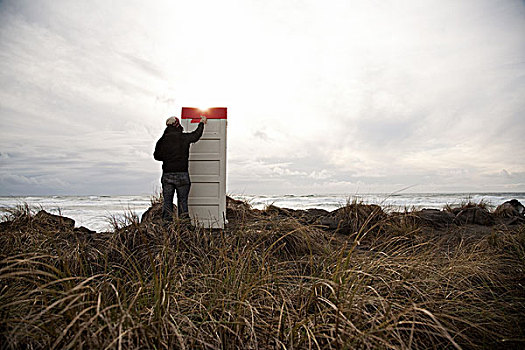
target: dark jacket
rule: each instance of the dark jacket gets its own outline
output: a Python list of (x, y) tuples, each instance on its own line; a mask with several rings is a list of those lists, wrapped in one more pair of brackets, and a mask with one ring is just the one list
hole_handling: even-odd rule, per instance
[(162, 168), (164, 172), (188, 172), (188, 161), (190, 144), (199, 140), (202, 135), (204, 127), (204, 125), (201, 121), (195, 131), (188, 133), (184, 133), (181, 127), (167, 126), (162, 136), (157, 142), (154, 153), (154, 159), (163, 162)]

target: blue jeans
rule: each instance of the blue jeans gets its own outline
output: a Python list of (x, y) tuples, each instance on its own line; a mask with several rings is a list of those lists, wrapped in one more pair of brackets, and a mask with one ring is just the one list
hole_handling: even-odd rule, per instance
[(163, 194), (163, 205), (162, 216), (165, 221), (172, 221), (173, 217), (173, 201), (174, 193), (176, 190), (177, 196), (177, 209), (179, 218), (188, 217), (188, 200), (191, 184), (190, 178), (188, 172), (177, 172), (173, 173), (163, 173), (161, 181)]

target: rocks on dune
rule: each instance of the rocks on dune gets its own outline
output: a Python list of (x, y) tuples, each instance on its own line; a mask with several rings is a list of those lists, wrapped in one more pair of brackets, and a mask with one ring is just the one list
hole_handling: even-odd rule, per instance
[[(294, 218), (299, 222), (306, 225), (321, 225), (325, 230), (335, 231), (342, 234), (349, 234), (356, 233), (364, 229), (369, 230), (375, 228), (380, 221), (386, 217), (386, 215), (380, 206), (376, 205), (360, 204), (350, 204), (346, 206), (330, 212), (326, 210), (316, 208), (300, 210), (278, 207), (270, 204), (264, 211), (260, 211), (261, 215), (279, 218)], [(260, 213), (256, 209), (243, 208), (243, 210)], [(228, 215), (228, 219), (232, 218)], [(242, 205), (238, 203), (235, 205)]]
[(515, 199), (505, 202), (498, 206), (494, 212), (494, 215), (501, 220), (505, 222), (505, 224), (510, 225), (514, 224), (525, 223), (525, 206)]
[(226, 196), (227, 207), (232, 209), (237, 208), (242, 208), (248, 210), (252, 209), (251, 208), (249, 204), (241, 200), (237, 200), (228, 196)]
[(327, 228), (343, 234), (351, 234), (371, 230), (377, 227), (380, 222), (386, 217), (386, 215), (380, 206), (371, 204), (362, 204), (352, 203), (329, 213), (321, 218), (320, 219), (320, 224), (327, 226)]
[(49, 213), (44, 210), (40, 210), (34, 217), (33, 222), (38, 225), (52, 228), (61, 229), (74, 229), (75, 224), (75, 220), (64, 216), (56, 215)]
[(22, 220), (15, 220), (0, 222), (0, 232), (6, 231), (19, 230), (22, 228), (31, 228), (44, 231), (42, 232), (59, 232), (79, 234), (81, 236), (96, 234), (97, 232), (83, 226), (75, 227), (75, 220), (64, 216), (52, 214), (44, 210), (40, 210), (36, 215), (32, 216), (28, 215)]
[(329, 214), (330, 213), (326, 210), (322, 209), (307, 209), (303, 210), (294, 210), (292, 211), (292, 215), (305, 224), (314, 224), (319, 223), (319, 220)]
[(253, 214), (255, 210), (251, 208), (249, 204), (243, 201), (234, 199), (228, 196), (226, 198), (226, 216), (230, 222), (241, 221), (245, 220), (249, 216)]
[(296, 210), (288, 208), (283, 208), (272, 205), (268, 205), (262, 212), (263, 215), (268, 216), (292, 217), (295, 217), (295, 214)]
[(464, 224), (474, 224), (486, 226), (490, 226), (495, 224), (496, 222), (494, 215), (487, 210), (486, 208), (478, 206), (465, 206), (467, 207), (455, 208), (451, 211), (455, 216), (454, 222), (461, 225)]
[(314, 209), (298, 210), (270, 205), (263, 211), (252, 209), (247, 203), (228, 198), (228, 208), (227, 217), (233, 222), (241, 218), (240, 213), (244, 219), (260, 214), (280, 218), (292, 217), (296, 219), (303, 224), (314, 224), (322, 226), (327, 230), (349, 235), (358, 232), (364, 232), (378, 228), (382, 221), (388, 217), (400, 220), (410, 220), (413, 224), (440, 229), (445, 229), (453, 225), (466, 225), (471, 224), (475, 225), (490, 226), (500, 223), (516, 223), (516, 220), (504, 222), (498, 218), (502, 215), (519, 215), (521, 204), (516, 200), (507, 202), (493, 213), (483, 206), (479, 205), (467, 205), (462, 207), (445, 210), (433, 209), (424, 209), (407, 213), (385, 213), (380, 206), (371, 204), (350, 204), (331, 212), (321, 209)]
[[(331, 212), (316, 208), (300, 210), (279, 207), (271, 205), (264, 210), (252, 209), (250, 205), (246, 202), (227, 197), (227, 217), (229, 221), (233, 225), (251, 220), (259, 220), (264, 217), (272, 219), (293, 218), (303, 225), (317, 225), (326, 230), (348, 235), (377, 229), (385, 219), (402, 220), (418, 225), (440, 229), (447, 228), (452, 225), (473, 225), (491, 226), (497, 224), (503, 224), (508, 225), (525, 223), (525, 207), (516, 199), (510, 200), (498, 206), (494, 212), (490, 212), (487, 208), (481, 205), (467, 205), (457, 208), (444, 210), (432, 209), (425, 209), (404, 213), (385, 213), (379, 205), (352, 203)], [(75, 221), (70, 218), (49, 213), (41, 209), (36, 215), (28, 217), (21, 221), (10, 221), (0, 222), (0, 231), (8, 231), (20, 226), (30, 225), (34, 227), (62, 231), (71, 231), (78, 234), (91, 235), (97, 232), (82, 226), (75, 229)], [(152, 203), (154, 204), (141, 216), (141, 225), (162, 223), (162, 203)]]
[(91, 230), (83, 226), (81, 226), (77, 228), (74, 228), (74, 232), (79, 234), (88, 235), (96, 234), (97, 232), (93, 230)]
[(517, 200), (516, 199), (512, 199), (512, 200), (504, 202), (504, 203), (498, 206), (494, 212), (495, 215), (501, 217), (507, 218), (511, 217), (515, 217), (524, 216), (525, 211), (525, 207)]
[[(141, 224), (151, 223), (155, 222), (159, 222), (162, 221), (162, 202), (157, 202), (159, 203), (153, 203), (151, 207), (146, 210), (141, 217), (141, 221), (140, 219)], [(174, 205), (174, 211), (178, 210), (177, 209), (176, 205)]]
[[(297, 210), (286, 208), (282, 208), (271, 205), (267, 207), (263, 214), (280, 217), (292, 217), (305, 224), (318, 224), (328, 229), (344, 234), (349, 234), (375, 229), (382, 220), (388, 217), (402, 217), (406, 220), (411, 220), (413, 224), (442, 229), (455, 225), (466, 225), (471, 224), (475, 225), (490, 226), (500, 223), (507, 224), (512, 224), (525, 222), (525, 209), (516, 199), (503, 203), (493, 214), (483, 205), (466, 205), (461, 207), (446, 210), (432, 209), (424, 209), (403, 214), (399, 213), (386, 214), (379, 205), (360, 204), (354, 203), (330, 212), (320, 209)], [(514, 219), (504, 221), (499, 218), (512, 217)], [(238, 201), (237, 205), (247, 205), (246, 203)], [(252, 210), (247, 207), (242, 210)]]
[(318, 217), (326, 215), (330, 212), (324, 209), (311, 208), (311, 209), (302, 210), (301, 212), (304, 212), (305, 215)]
[[(412, 213), (416, 216), (422, 219), (422, 224), (438, 227), (445, 227), (453, 223), (459, 225), (465, 225), (470, 224), (486, 226), (491, 226), (499, 223), (510, 224), (525, 222), (524, 212), (525, 208), (518, 200), (514, 199), (499, 205), (494, 212), (490, 212), (485, 206), (479, 205), (466, 205), (461, 207), (443, 211), (424, 209), (421, 211)], [(452, 217), (452, 222), (450, 221)]]
[(279, 217), (292, 217), (305, 224), (311, 224), (315, 223), (320, 218), (330, 213), (326, 210), (322, 209), (308, 209), (304, 210), (302, 209), (298, 209), (282, 208), (270, 205), (262, 212), (264, 216), (265, 215), (269, 215), (271, 216), (275, 215)]
[(419, 211), (414, 211), (411, 216), (414, 220), (416, 224), (437, 228), (444, 228), (448, 227), (454, 223), (455, 215), (452, 213), (447, 211), (436, 209), (427, 209), (425, 208)]
[(75, 220), (61, 215), (56, 215), (49, 213), (44, 210), (40, 210), (33, 218), (33, 223), (41, 227), (47, 228), (51, 228), (56, 229), (62, 231), (67, 231), (72, 230), (74, 233), (84, 235), (90, 235), (98, 233), (93, 230), (87, 228), (83, 226), (75, 227)]

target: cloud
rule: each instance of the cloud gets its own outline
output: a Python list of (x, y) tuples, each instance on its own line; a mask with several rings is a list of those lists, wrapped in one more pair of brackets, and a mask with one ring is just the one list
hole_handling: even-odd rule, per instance
[(525, 44), (523, 40), (525, 7), (521, 1), (508, 1), (503, 4), (483, 0), (463, 1), (387, 1), (379, 4), (366, 1), (264, 1), (166, 1), (91, 2), (0, 1), (0, 172), (3, 194), (32, 193), (143, 193), (159, 185), (160, 164), (151, 160), (151, 152), (168, 116), (179, 114), (182, 106), (228, 106), (228, 191), (250, 193), (281, 193), (390, 191), (414, 185), (414, 191), (491, 190), (524, 190), (525, 158), (524, 85)]
[(316, 180), (328, 179), (332, 176), (330, 172), (325, 169), (323, 169), (319, 171), (312, 171), (309, 175), (308, 173), (308, 177), (313, 179)]
[(253, 135), (256, 138), (258, 138), (264, 141), (269, 141), (270, 139), (266, 132), (259, 130), (258, 130), (254, 132)]
[[(25, 195), (34, 194), (50, 194), (46, 190), (50, 187), (57, 189), (66, 189), (70, 187), (68, 183), (60, 179), (53, 176), (46, 175), (28, 176), (16, 174), (10, 174), (2, 173), (0, 176), (0, 183), (2, 190), (0, 193), (3, 195), (10, 195), (21, 194)], [(4, 189), (8, 189), (15, 192), (8, 192)], [(43, 187), (44, 191), (41, 191)]]

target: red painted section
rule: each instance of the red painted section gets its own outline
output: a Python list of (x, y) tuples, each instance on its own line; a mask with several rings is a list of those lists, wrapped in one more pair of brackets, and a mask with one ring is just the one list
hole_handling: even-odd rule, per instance
[(209, 119), (227, 119), (227, 108), (221, 107), (209, 108), (205, 110), (201, 110), (198, 108), (186, 107), (182, 107), (181, 118), (184, 119), (192, 119), (191, 123), (196, 123), (200, 122), (200, 117), (201, 115), (205, 116)]

